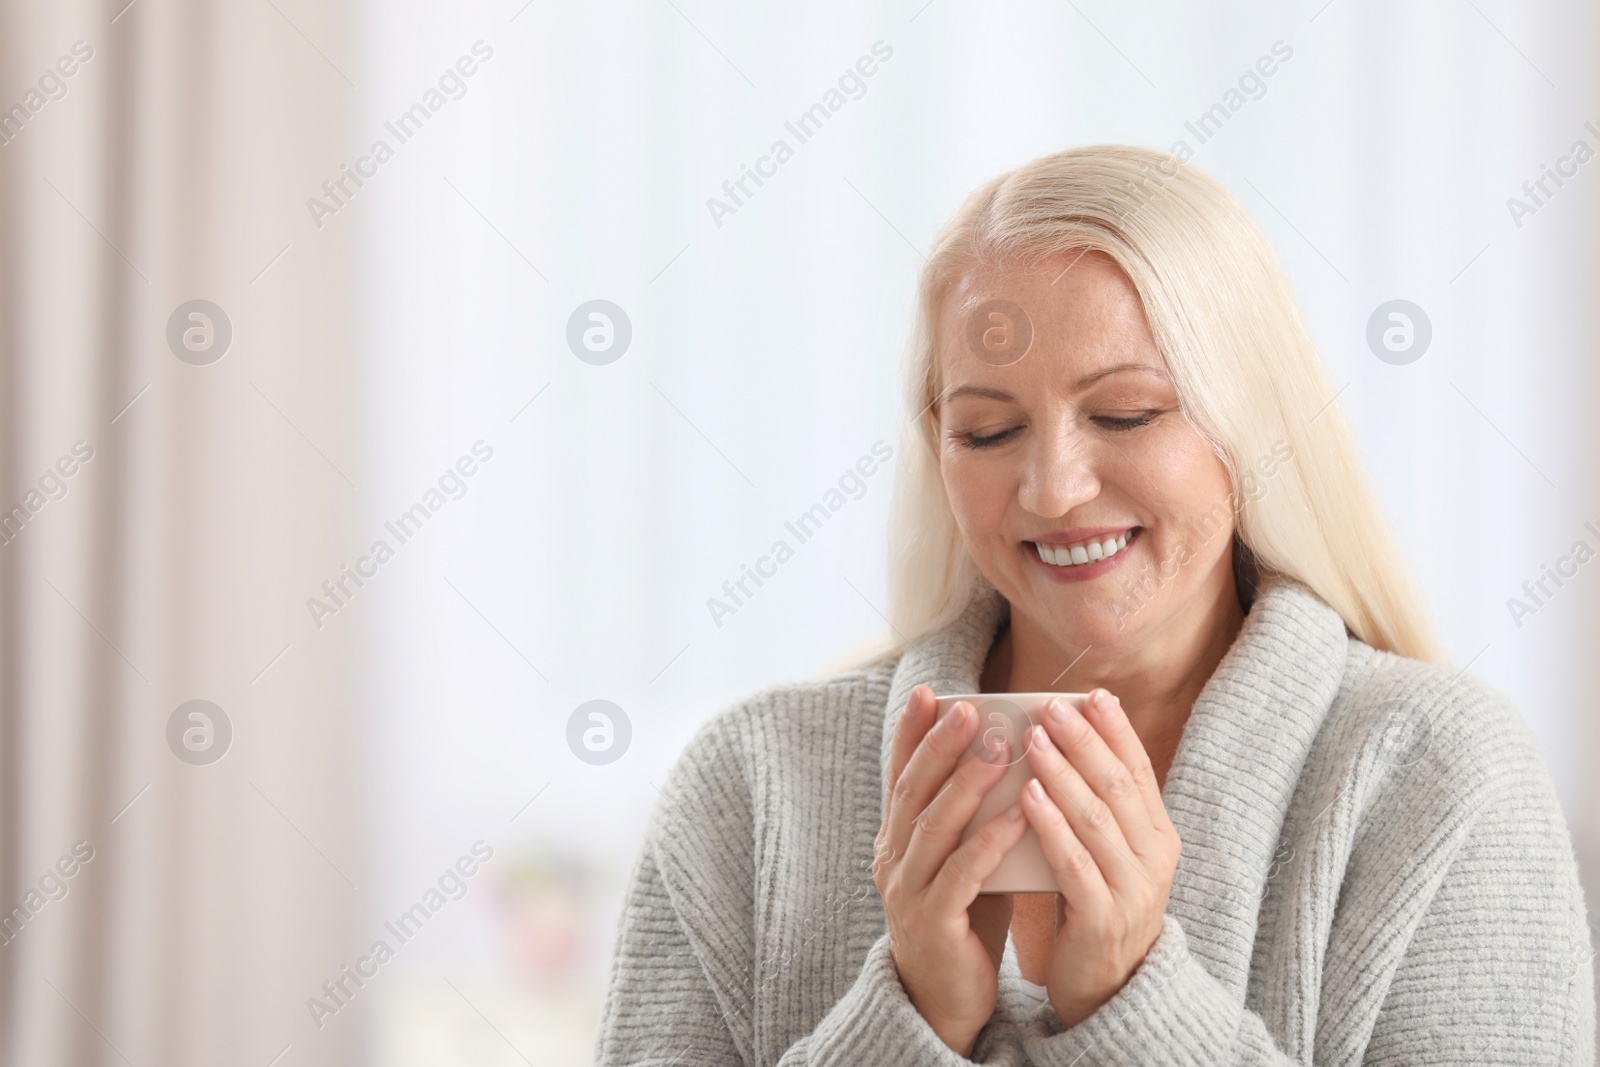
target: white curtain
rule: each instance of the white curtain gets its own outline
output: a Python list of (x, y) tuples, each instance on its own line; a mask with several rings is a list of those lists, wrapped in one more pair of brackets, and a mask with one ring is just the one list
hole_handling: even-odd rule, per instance
[(305, 203), (339, 153), (354, 91), (331, 63), (349, 49), (338, 10), (284, 1), (220, 5), (194, 0), (0, 4), (0, 330), (0, 505), (7, 513), (0, 563), (0, 905), (9, 920), (0, 949), (0, 1060), (17, 1064), (351, 1064), (360, 1031), (310, 1025), (305, 1003), (357, 945), (344, 937), (366, 886), (357, 817), (362, 801), (349, 666), (358, 653), (354, 627), (313, 627), (304, 602), (347, 557), (362, 477), (347, 313), (351, 231), (312, 227)]

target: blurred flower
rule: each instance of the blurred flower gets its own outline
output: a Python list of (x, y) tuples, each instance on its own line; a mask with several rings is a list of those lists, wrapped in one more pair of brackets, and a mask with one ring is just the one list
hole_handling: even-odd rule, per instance
[(502, 919), (510, 967), (522, 977), (542, 985), (571, 981), (584, 966), (584, 939), (592, 925), (588, 914), (595, 874), (582, 854), (558, 842), (534, 841), (512, 847), (496, 888), (496, 903)]

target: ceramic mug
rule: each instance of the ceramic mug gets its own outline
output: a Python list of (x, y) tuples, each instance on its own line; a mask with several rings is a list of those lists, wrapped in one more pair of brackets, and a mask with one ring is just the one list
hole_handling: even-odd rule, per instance
[[(1081, 713), (1085, 708), (1088, 693), (1016, 693), (960, 694), (937, 696), (936, 722), (948, 714), (957, 702), (966, 701), (976, 709), (978, 728), (958, 764), (977, 757), (998, 736), (1009, 744), (1007, 772), (989, 789), (960, 838), (963, 844), (986, 823), (1020, 800), (1021, 790), (1034, 775), (1026, 757), (1026, 746), (1030, 743), (1032, 727), (1041, 724), (1046, 702), (1057, 697), (1074, 705)], [(1008, 851), (997, 868), (982, 882), (981, 893), (1059, 892), (1053, 873), (1046, 861), (1036, 832), (1030, 824), (1021, 839)]]

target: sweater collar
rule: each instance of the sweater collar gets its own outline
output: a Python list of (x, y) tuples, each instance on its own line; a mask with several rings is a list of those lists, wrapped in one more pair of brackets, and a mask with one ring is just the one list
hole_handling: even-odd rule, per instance
[[(1257, 922), (1257, 909), (1243, 905), (1258, 898), (1267, 879), (1289, 804), (1313, 741), (1342, 682), (1349, 638), (1341, 616), (1299, 580), (1275, 574), (1260, 586), (1239, 633), (1195, 701), (1164, 784), (1163, 799), (1183, 846), (1167, 911), (1183, 923), (1191, 950), (1218, 980), (1243, 997)], [(880, 773), (886, 776), (895, 723), (916, 684), (928, 684), (938, 693), (977, 692), (984, 663), (1010, 607), (1002, 595), (985, 581), (961, 615), (946, 626), (911, 643), (895, 665), (886, 706), (880, 756)]]

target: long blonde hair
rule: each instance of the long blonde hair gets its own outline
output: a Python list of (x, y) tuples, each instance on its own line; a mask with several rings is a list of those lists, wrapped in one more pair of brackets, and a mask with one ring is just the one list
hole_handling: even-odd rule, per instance
[[(967, 551), (946, 495), (938, 459), (940, 372), (936, 323), (949, 285), (966, 273), (1095, 249), (1110, 256), (1134, 285), (1186, 416), (1222, 459), (1230, 474), (1235, 505), (1235, 559), (1256, 583), (1279, 573), (1297, 579), (1337, 611), (1352, 634), (1373, 647), (1429, 662), (1446, 662), (1446, 655), (1363, 471), (1356, 448), (1284, 273), (1260, 228), (1221, 184), (1175, 156), (1130, 145), (1096, 145), (1049, 154), (992, 179), (972, 193), (939, 235), (920, 275), (916, 318), (906, 363), (905, 395), (909, 416), (899, 453), (889, 529), (888, 632), (849, 653), (833, 670), (871, 665), (900, 654), (910, 642), (951, 622), (988, 583)], [(1289, 453), (1258, 494), (1251, 469), (1259, 459)]]

